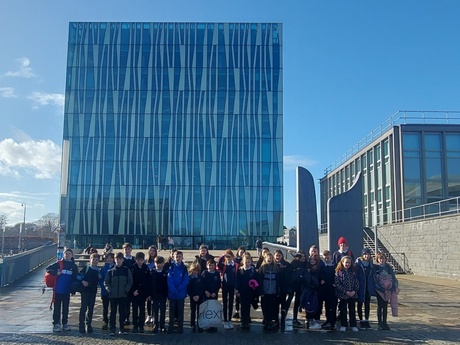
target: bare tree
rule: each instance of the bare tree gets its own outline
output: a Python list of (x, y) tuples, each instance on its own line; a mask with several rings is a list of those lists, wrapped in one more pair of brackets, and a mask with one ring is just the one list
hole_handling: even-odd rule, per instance
[(59, 215), (55, 213), (48, 213), (44, 215), (41, 218), (35, 222), (38, 228), (36, 229), (41, 232), (40, 233), (41, 237), (45, 236), (44, 235), (48, 237), (53, 235), (54, 231), (55, 231), (59, 224)]

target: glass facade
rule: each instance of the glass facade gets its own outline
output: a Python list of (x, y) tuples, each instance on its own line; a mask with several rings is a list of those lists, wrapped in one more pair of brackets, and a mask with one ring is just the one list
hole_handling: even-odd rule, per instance
[[(373, 226), (375, 220), (380, 224), (386, 224), (401, 220), (408, 215), (403, 210), (416, 206), (439, 201), (460, 196), (460, 125), (401, 125), (395, 127), (383, 134), (370, 145), (321, 179), (321, 217), (322, 229), (326, 228), (327, 218), (327, 200), (332, 197), (348, 190), (359, 171), (363, 174), (363, 224), (367, 227)], [(410, 211), (410, 217), (417, 216), (417, 212), (429, 212), (421, 207)]]
[(251, 243), (253, 237), (260, 236), (266, 239), (274, 239), (282, 233), (283, 211), (282, 159), (283, 153), (282, 100), (282, 24), (272, 23), (70, 23), (68, 49), (61, 193), (61, 223), (65, 224), (67, 234), (77, 239), (100, 237), (101, 243), (117, 235), (138, 244), (144, 235), (170, 235), (183, 240), (185, 247), (196, 241), (216, 242), (223, 241), (231, 242), (240, 237)]

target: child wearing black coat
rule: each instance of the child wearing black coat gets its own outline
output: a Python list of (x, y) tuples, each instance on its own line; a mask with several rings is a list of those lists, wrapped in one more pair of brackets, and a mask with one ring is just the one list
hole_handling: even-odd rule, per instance
[(152, 304), (153, 329), (152, 331), (153, 333), (166, 332), (165, 325), (166, 311), (166, 307), (168, 292), (168, 285), (167, 281), (168, 277), (168, 269), (166, 268), (165, 261), (164, 257), (158, 255), (154, 260), (155, 266), (150, 273), (151, 274), (150, 278), (151, 284), (150, 297)]
[[(190, 318), (190, 324), (194, 333), (197, 327), (197, 322), (199, 314), (199, 307), (203, 300), (204, 292), (205, 289), (204, 284), (204, 278), (200, 275), (201, 271), (200, 263), (192, 263), (189, 269), (189, 283), (187, 289), (188, 294), (190, 299), (190, 307), (191, 311)], [(203, 331), (199, 326), (197, 331), (201, 332)]]
[(250, 312), (251, 304), (254, 302), (258, 295), (258, 274), (253, 265), (252, 264), (252, 258), (249, 253), (245, 253), (242, 257), (242, 264), (237, 273), (236, 289), (235, 292), (239, 298), (241, 306), (241, 313), (240, 317), (242, 329), (249, 329), (250, 319)]
[(147, 265), (145, 263), (145, 255), (142, 251), (135, 254), (135, 264), (131, 268), (133, 280), (133, 284), (130, 290), (129, 297), (132, 303), (133, 313), (133, 333), (144, 333), (145, 307), (146, 301), (150, 294), (149, 285), (150, 272)]

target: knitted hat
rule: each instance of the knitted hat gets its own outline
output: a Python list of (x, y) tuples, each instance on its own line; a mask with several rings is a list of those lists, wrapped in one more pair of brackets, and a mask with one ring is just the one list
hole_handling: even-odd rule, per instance
[(346, 238), (342, 236), (343, 237), (340, 237), (338, 241), (338, 245), (340, 245), (342, 243), (347, 244), (347, 242)]
[(371, 252), (369, 248), (365, 248), (363, 249), (361, 254), (364, 255), (365, 254), (369, 254), (370, 256)]

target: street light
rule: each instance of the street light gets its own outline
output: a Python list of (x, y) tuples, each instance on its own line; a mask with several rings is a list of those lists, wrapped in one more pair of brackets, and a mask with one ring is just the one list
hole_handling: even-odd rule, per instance
[(23, 222), (20, 227), (19, 237), (18, 252), (21, 252), (22, 246), (22, 241), (21, 237), (23, 228), (25, 234), (25, 230), (26, 208), (26, 203), (22, 203), (21, 206), (24, 207), (23, 214)]

